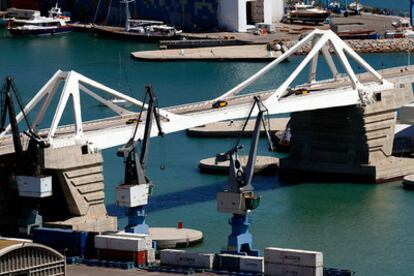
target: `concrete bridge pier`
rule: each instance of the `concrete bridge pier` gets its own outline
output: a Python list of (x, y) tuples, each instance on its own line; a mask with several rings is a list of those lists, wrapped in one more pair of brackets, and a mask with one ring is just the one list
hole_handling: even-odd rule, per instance
[(391, 157), (398, 109), (413, 100), (413, 93), (411, 84), (403, 84), (398, 88), (380, 92), (375, 95), (375, 102), (364, 106), (357, 106), (333, 108), (302, 112), (291, 113), (291, 149), (288, 157), (280, 160), (280, 171), (281, 177), (288, 180), (294, 178), (306, 181), (312, 180), (347, 181), (360, 181), (372, 183), (385, 182), (401, 178), (406, 175), (414, 172), (414, 159)]
[(88, 152), (87, 146), (72, 146), (56, 149), (50, 148), (44, 149), (44, 169), (47, 171), (53, 171), (57, 178), (53, 181), (53, 185), (58, 184), (62, 190), (65, 201), (61, 205), (66, 205), (71, 217), (62, 221), (46, 222), (46, 226), (51, 226), (67, 228), (79, 231), (104, 232), (105, 231), (117, 231), (117, 218), (108, 216), (104, 201), (103, 166), (102, 168), (103, 159), (100, 152), (92, 153)]

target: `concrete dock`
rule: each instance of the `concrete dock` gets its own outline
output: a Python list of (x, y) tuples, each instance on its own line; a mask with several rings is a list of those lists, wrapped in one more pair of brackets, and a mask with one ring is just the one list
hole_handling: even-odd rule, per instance
[[(188, 129), (187, 132), (188, 135), (194, 137), (238, 137), (245, 121), (243, 120), (235, 120), (233, 121), (227, 121), (210, 124), (203, 126)], [(285, 130), (290, 118), (272, 118), (269, 120), (270, 124), (270, 131), (273, 132)], [(244, 133), (243, 132), (243, 136), (251, 136), (254, 128), (255, 120), (249, 120)], [(262, 134), (265, 134), (263, 127), (262, 128)]]
[[(265, 174), (276, 173), (279, 163), (279, 159), (275, 157), (265, 156), (257, 156), (255, 165), (254, 174)], [(230, 161), (221, 162), (216, 164), (215, 157), (210, 157), (212, 158), (207, 158), (200, 161), (199, 165), (200, 171), (204, 173), (219, 174), (228, 174), (229, 167)], [(240, 160), (243, 166), (245, 166), (247, 162), (247, 156), (240, 156)]]
[(132, 57), (139, 60), (158, 61), (169, 61), (194, 60), (229, 61), (227, 60), (240, 61), (267, 61), (275, 59), (281, 55), (281, 51), (268, 51), (267, 45), (244, 45), (240, 46), (209, 47), (198, 48), (182, 49), (159, 50), (151, 51), (140, 51), (131, 53)]
[(152, 240), (157, 242), (157, 249), (162, 249), (182, 247), (186, 247), (202, 242), (203, 238), (203, 233), (200, 231), (192, 229), (180, 228), (182, 229), (169, 227), (169, 228), (165, 227), (161, 228), (152, 227), (149, 229), (149, 233)]

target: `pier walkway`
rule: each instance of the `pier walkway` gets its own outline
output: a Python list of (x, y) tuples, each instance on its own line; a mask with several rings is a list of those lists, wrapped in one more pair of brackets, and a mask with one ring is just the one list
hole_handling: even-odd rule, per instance
[(161, 61), (202, 60), (206, 60), (225, 61), (229, 60), (238, 61), (268, 61), (276, 59), (281, 55), (281, 51), (268, 51), (267, 45), (244, 45), (240, 46), (230, 46), (210, 47), (179, 49), (160, 50), (148, 51), (139, 51), (131, 53), (132, 57), (138, 60)]

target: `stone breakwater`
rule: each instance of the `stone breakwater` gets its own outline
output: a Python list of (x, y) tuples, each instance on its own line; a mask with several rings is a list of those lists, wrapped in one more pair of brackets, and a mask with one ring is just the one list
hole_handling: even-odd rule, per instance
[[(401, 52), (414, 51), (414, 39), (400, 38), (402, 39), (386, 39), (364, 40), (345, 40), (345, 42), (357, 52), (360, 53), (394, 53)], [(308, 45), (299, 50), (298, 50), (297, 54), (307, 54), (311, 49), (311, 42)], [(289, 49), (299, 41), (283, 41), (283, 44)], [(332, 52), (334, 52), (332, 45), (329, 50)], [(278, 44), (274, 42), (272, 46)]]

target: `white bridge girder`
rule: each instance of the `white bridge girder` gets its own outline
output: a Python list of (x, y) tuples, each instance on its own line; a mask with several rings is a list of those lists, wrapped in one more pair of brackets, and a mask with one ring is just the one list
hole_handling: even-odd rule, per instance
[[(253, 102), (253, 97), (250, 101), (237, 102), (238, 94), (276, 66), (307, 44), (312, 42), (313, 48), (288, 78), (264, 100), (264, 104), (268, 109), (270, 115), (281, 114), (302, 111), (363, 104), (369, 104), (370, 100), (375, 92), (394, 88), (394, 84), (386, 80), (368, 64), (332, 31), (315, 30), (286, 52), (280, 57), (266, 66), (248, 79), (214, 100), (210, 100), (200, 103), (189, 104), (190, 111), (183, 114), (178, 114), (170, 112), (174, 107), (159, 110), (162, 117), (162, 130), (167, 134), (210, 123), (233, 119), (246, 118)], [(133, 113), (112, 103), (91, 90), (96, 89), (113, 97), (125, 100), (135, 107), (142, 107), (143, 103), (135, 99), (103, 85), (73, 71), (68, 72), (58, 71), (40, 90), (25, 107), (26, 115), (44, 98), (40, 111), (36, 114), (32, 128), (36, 129), (43, 119), (52, 99), (56, 94), (60, 83), (64, 80), (64, 85), (57, 108), (49, 129), (45, 130), (51, 146), (56, 148), (78, 144), (89, 144), (92, 148), (100, 150), (125, 144), (129, 139), (132, 133), (134, 125), (126, 125), (122, 118)], [(316, 86), (322, 82), (316, 80), (319, 55), (323, 56), (332, 74), (332, 79), (325, 81), (335, 83), (340, 77), (337, 67), (329, 50), (329, 46), (335, 52), (350, 81), (351, 86), (313, 92), (307, 95), (290, 95), (289, 88), (293, 82), (304, 69), (309, 65), (308, 82), (307, 87)], [(109, 118), (87, 123), (82, 122), (82, 106), (80, 99), (80, 92), (88, 94), (100, 103), (105, 105), (120, 116), (114, 118)], [(73, 113), (75, 114), (74, 125), (65, 127), (71, 133), (59, 134), (59, 130), (63, 130), (59, 125), (63, 113), (71, 97), (73, 105)], [(373, 77), (374, 81), (361, 83), (352, 68), (347, 56), (353, 59)], [(212, 109), (210, 104), (216, 100), (229, 100), (230, 104), (226, 108)], [(143, 134), (144, 124), (140, 124), (136, 138), (140, 138)], [(24, 118), (21, 112), (17, 117), (18, 122)], [(1, 135), (7, 135), (10, 131), (10, 126)], [(154, 128), (152, 136), (159, 135)], [(256, 109), (253, 114), (257, 113)]]

